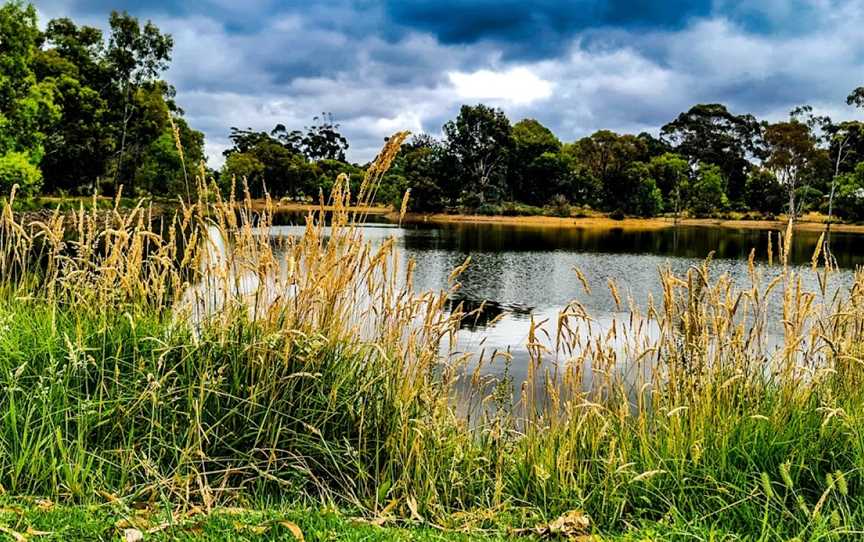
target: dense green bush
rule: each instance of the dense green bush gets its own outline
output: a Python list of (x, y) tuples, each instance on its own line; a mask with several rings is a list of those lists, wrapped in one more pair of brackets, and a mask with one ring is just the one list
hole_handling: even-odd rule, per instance
[(30, 195), (38, 192), (42, 184), (42, 174), (38, 167), (29, 161), (29, 157), (26, 153), (18, 152), (10, 152), (0, 157), (0, 189), (4, 194), (8, 194), (14, 185), (18, 186), (20, 191), (25, 195)]
[(716, 166), (707, 164), (701, 164), (695, 179), (690, 186), (688, 195), (690, 210), (697, 216), (705, 216), (728, 208), (728, 201), (725, 191), (725, 183), (720, 168)]
[(782, 212), (786, 199), (785, 191), (772, 172), (762, 168), (754, 168), (748, 175), (745, 186), (745, 202), (747, 208), (767, 214), (777, 214)]
[(858, 164), (854, 172), (842, 175), (838, 177), (834, 204), (834, 211), (836, 215), (847, 220), (858, 221), (864, 220), (864, 162)]

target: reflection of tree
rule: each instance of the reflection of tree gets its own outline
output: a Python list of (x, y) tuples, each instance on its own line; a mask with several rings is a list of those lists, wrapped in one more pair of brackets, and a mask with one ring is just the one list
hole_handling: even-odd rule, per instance
[(452, 312), (461, 308), (463, 316), (460, 322), (460, 329), (466, 329), (472, 331), (482, 330), (493, 325), (496, 319), (507, 313), (526, 315), (531, 314), (532, 308), (519, 304), (508, 304), (485, 300), (480, 300), (463, 295), (456, 294), (448, 298), (445, 306), (448, 311)]

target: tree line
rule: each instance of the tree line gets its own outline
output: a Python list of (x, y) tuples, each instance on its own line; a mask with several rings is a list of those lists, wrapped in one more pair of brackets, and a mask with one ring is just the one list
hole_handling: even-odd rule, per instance
[(173, 40), (150, 22), (143, 24), (127, 13), (111, 12), (107, 36), (98, 28), (78, 25), (66, 17), (50, 20), (43, 31), (39, 29), (35, 7), (15, 1), (0, 6), (0, 188), (7, 193), (15, 183), (23, 193), (87, 194), (95, 192), (114, 194), (122, 184), (132, 193), (180, 194), (189, 188), (184, 162), (195, 168), (204, 158), (204, 134), (190, 128), (183, 118), (183, 112), (174, 99), (175, 89), (161, 77), (170, 64)]
[[(864, 220), (864, 123), (848, 120), (839, 122), (815, 114), (810, 106), (797, 107), (786, 120), (769, 124), (748, 114), (734, 114), (721, 104), (697, 104), (662, 127), (658, 138), (648, 133), (620, 134), (605, 129), (570, 143), (561, 142), (552, 131), (534, 119), (522, 119), (513, 125), (502, 110), (482, 104), (462, 106), (457, 117), (442, 127), (443, 138), (417, 133), (402, 147), (379, 192), (380, 199), (396, 206), (410, 189), (409, 209), (420, 212), (449, 211), (496, 214), (551, 213), (569, 217), (573, 206), (587, 207), (619, 215), (654, 216), (660, 214), (707, 216), (733, 211), (773, 215), (785, 212), (795, 218), (806, 212), (818, 211), (851, 220)], [(270, 133), (233, 128), (220, 180), (227, 186), (232, 180), (246, 179), (254, 195), (262, 193), (265, 181), (269, 192), (278, 196), (312, 197), (329, 188), (336, 173), (344, 172), (359, 181), (365, 166), (348, 164), (343, 160), (348, 143), (331, 117), (324, 113), (307, 132), (289, 131), (280, 123)], [(852, 92), (846, 100), (850, 106), (864, 107), (864, 86)]]
[[(770, 123), (757, 120), (753, 115), (732, 113), (722, 104), (697, 104), (662, 127), (658, 138), (647, 133), (632, 135), (603, 130), (569, 143), (563, 143), (547, 128), (534, 119), (524, 119), (512, 124), (501, 110), (481, 105), (462, 107), (456, 119), (445, 124), (441, 140), (425, 134), (413, 137), (400, 152), (393, 170), (396, 185), (411, 189), (411, 208), (424, 211), (464, 208), (482, 212), (526, 212), (525, 204), (568, 216), (572, 204), (623, 215), (651, 216), (659, 214), (706, 216), (729, 211), (756, 212), (767, 216), (784, 212), (796, 217), (807, 211), (821, 211), (852, 220), (864, 220), (864, 124), (857, 121), (837, 121), (814, 114), (810, 106), (797, 107), (785, 121)], [(851, 92), (846, 102), (851, 106), (864, 107), (864, 87)]]
[[(663, 126), (658, 134), (619, 134), (605, 129), (572, 142), (563, 142), (537, 120), (524, 119), (512, 124), (502, 110), (480, 104), (462, 106), (456, 118), (443, 125), (441, 137), (417, 133), (400, 151), (379, 192), (379, 201), (396, 204), (410, 190), (409, 207), (415, 211), (462, 211), (486, 213), (548, 213), (570, 216), (572, 206), (587, 207), (619, 215), (653, 216), (659, 214), (704, 216), (733, 211), (770, 215), (786, 212), (795, 217), (809, 211), (819, 211), (851, 220), (864, 220), (864, 123), (852, 120), (835, 121), (804, 106), (796, 108), (785, 121), (768, 123), (748, 114), (735, 114), (721, 104), (697, 104)], [(107, 34), (91, 26), (79, 26), (67, 18), (53, 19), (40, 31), (35, 8), (15, 0), (0, 7), (0, 189), (7, 193), (15, 183), (24, 194), (114, 194), (124, 185), (127, 195), (189, 195), (196, 175), (217, 180), (226, 191), (243, 179), (254, 197), (268, 191), (277, 197), (312, 198), (328, 190), (338, 173), (346, 173), (358, 183), (366, 166), (345, 160), (349, 143), (332, 116), (324, 112), (302, 130), (276, 124), (270, 132), (233, 128), (221, 171), (206, 169), (203, 134), (189, 126), (175, 100), (175, 89), (163, 77), (171, 61), (173, 39), (150, 22), (143, 23), (126, 13), (111, 12)], [(848, 105), (864, 109), (864, 87), (854, 90), (847, 98)]]

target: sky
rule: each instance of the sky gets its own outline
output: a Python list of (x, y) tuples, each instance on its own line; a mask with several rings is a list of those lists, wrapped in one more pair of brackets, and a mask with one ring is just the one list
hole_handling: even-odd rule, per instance
[(844, 104), (846, 95), (864, 82), (864, 5), (861, 0), (350, 0), (317, 1), (313, 0), (39, 0), (35, 2), (43, 23), (54, 17), (72, 17), (77, 23), (105, 27), (111, 9), (125, 10), (143, 20), (150, 19), (175, 38), (173, 61), (166, 78), (177, 88), (177, 99), (191, 125), (205, 133), (209, 166), (220, 167), (231, 126), (268, 130), (279, 123), (302, 130), (321, 112), (331, 112), (350, 142), (348, 159), (361, 163), (374, 157), (385, 137), (400, 129), (439, 135), (444, 122), (455, 117), (461, 105), (483, 103), (502, 108), (512, 121), (535, 117), (565, 142), (602, 130), (652, 133), (696, 103), (725, 103), (734, 113), (752, 113), (761, 119), (780, 120), (794, 107), (805, 103), (835, 118), (862, 117)]

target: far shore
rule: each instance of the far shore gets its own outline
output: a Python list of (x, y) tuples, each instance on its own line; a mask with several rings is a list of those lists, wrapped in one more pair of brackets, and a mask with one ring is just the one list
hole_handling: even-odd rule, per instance
[[(436, 213), (429, 214), (407, 213), (402, 220), (403, 223), (457, 224), (459, 223), (508, 225), (544, 228), (620, 229), (632, 231), (653, 231), (680, 226), (689, 226), (740, 229), (781, 230), (786, 228), (787, 222), (781, 219), (767, 220), (712, 218), (684, 218), (677, 221), (671, 217), (638, 218), (630, 217), (618, 220), (603, 215), (584, 217), (520, 216), (494, 216)], [(808, 216), (796, 222), (794, 229), (798, 231), (807, 231), (820, 232), (825, 230), (826, 222), (818, 217)], [(840, 232), (864, 234), (864, 225), (835, 223), (831, 225), (831, 232)], [(399, 213), (391, 212), (386, 215), (388, 219), (395, 222), (399, 221)]]
[[(620, 229), (630, 231), (655, 231), (680, 226), (738, 229), (781, 230), (786, 229), (786, 219), (783, 215), (773, 220), (722, 218), (683, 218), (676, 220), (670, 216), (646, 218), (632, 217), (613, 219), (606, 214), (594, 211), (587, 211), (588, 216), (571, 217), (482, 215), (451, 213), (406, 213), (403, 217), (391, 207), (382, 205), (372, 205), (359, 207), (350, 207), (349, 211), (383, 218), (392, 223), (417, 224), (483, 224), (541, 228)], [(273, 211), (300, 213), (320, 211), (331, 212), (336, 209), (331, 205), (272, 200)], [(825, 230), (827, 216), (817, 213), (810, 213), (797, 220), (793, 229), (797, 231), (820, 232)], [(864, 224), (847, 224), (834, 222), (831, 227), (832, 232), (864, 234)], [(47, 210), (62, 202), (84, 198), (40, 197)], [(254, 199), (251, 207), (256, 210), (263, 210), (267, 204), (264, 199)], [(168, 209), (172, 206), (170, 202), (163, 200), (162, 205)], [(99, 198), (107, 201), (111, 198)]]
[[(407, 213), (400, 219), (400, 213), (387, 206), (369, 206), (349, 209), (353, 211), (383, 217), (392, 223), (419, 224), (490, 224), (545, 228), (621, 229), (631, 231), (653, 231), (680, 226), (689, 226), (739, 229), (782, 230), (786, 228), (787, 222), (784, 216), (771, 220), (720, 218), (684, 218), (677, 220), (670, 216), (648, 218), (628, 217), (618, 220), (598, 212), (592, 212), (591, 216), (572, 217), (479, 215), (451, 213)], [(793, 228), (797, 231), (822, 232), (826, 227), (826, 216), (816, 213), (810, 213), (797, 220)], [(274, 202), (276, 211), (289, 212), (305, 212), (321, 210), (321, 205), (282, 201)], [(834, 222), (831, 226), (831, 232), (864, 234), (864, 224), (847, 224)], [(332, 211), (333, 207), (325, 206), (324, 211)]]

